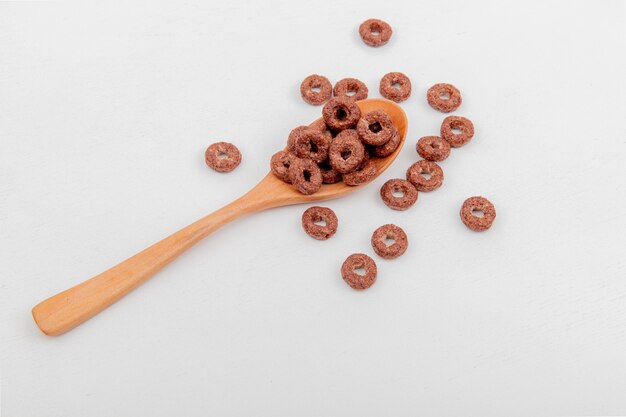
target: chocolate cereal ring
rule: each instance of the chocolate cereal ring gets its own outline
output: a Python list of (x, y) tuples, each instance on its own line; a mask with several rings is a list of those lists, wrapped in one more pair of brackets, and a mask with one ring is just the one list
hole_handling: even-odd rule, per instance
[(383, 145), (375, 147), (370, 148), (370, 152), (375, 156), (380, 157), (384, 157), (388, 156), (394, 152), (398, 147), (400, 143), (401, 139), (400, 133), (394, 125), (394, 132), (391, 138), (388, 142)]
[(237, 147), (230, 143), (224, 142), (218, 142), (210, 145), (205, 152), (205, 161), (208, 166), (218, 172), (227, 173), (235, 169), (241, 163), (241, 154)]
[[(351, 287), (358, 290), (370, 288), (375, 283), (377, 276), (377, 267), (375, 261), (366, 254), (356, 253), (349, 256), (342, 265), (341, 270), (341, 274), (344, 281)], [(356, 270), (362, 269), (365, 271), (363, 275), (359, 274)]]
[[(418, 192), (414, 185), (407, 180), (399, 179), (390, 179), (381, 187), (380, 194), (383, 201), (387, 206), (395, 210), (403, 211), (414, 205), (418, 198)], [(397, 192), (402, 194), (402, 196), (396, 197), (393, 192)]]
[(329, 161), (327, 158), (325, 161), (318, 163), (318, 167), (320, 168), (322, 179), (323, 184), (331, 184), (339, 182), (342, 180), (342, 175), (335, 169), (331, 166)]
[[(474, 128), (473, 124), (469, 119), (459, 116), (447, 116), (443, 121), (441, 127), (441, 137), (447, 141), (452, 147), (460, 147), (468, 143), (472, 138), (474, 134)], [(460, 133), (455, 133), (453, 129), (460, 130)]]
[[(337, 217), (331, 209), (324, 207), (314, 206), (307, 209), (302, 216), (302, 227), (309, 236), (319, 240), (326, 240), (333, 236), (337, 232), (338, 221)], [(325, 225), (319, 225), (315, 223), (324, 221)]]
[(348, 129), (339, 133), (335, 139), (330, 143), (329, 158), (330, 164), (337, 172), (344, 174), (355, 171), (364, 160), (366, 153), (365, 147), (360, 141), (356, 131), (352, 129)]
[(329, 80), (325, 77), (317, 74), (313, 74), (305, 78), (300, 85), (300, 89), (301, 95), (305, 102), (312, 105), (321, 105), (330, 99), (332, 94), (332, 86)]
[(381, 78), (379, 90), (382, 96), (395, 102), (401, 102), (407, 99), (411, 94), (411, 83), (409, 78), (404, 74), (400, 72), (390, 72)]
[(426, 136), (419, 139), (416, 145), (417, 153), (423, 158), (430, 161), (435, 161), (437, 162), (445, 160), (450, 154), (450, 144), (445, 140), (437, 136)]
[(332, 140), (334, 136), (330, 129), (327, 127), (323, 119), (322, 118), (318, 119), (309, 125), (309, 128), (322, 132), (329, 140)]
[(440, 166), (434, 162), (425, 160), (420, 160), (412, 165), (407, 171), (406, 176), (408, 181), (412, 183), (418, 191), (432, 191), (438, 188), (443, 184), (444, 174)]
[(369, 145), (375, 146), (379, 146), (383, 145), (389, 141), (396, 130), (396, 129), (390, 116), (384, 110), (374, 110), (362, 116), (362, 117), (357, 124), (357, 132), (362, 142)]
[(330, 129), (337, 130), (341, 130), (353, 128), (357, 123), (361, 116), (361, 112), (356, 102), (348, 97), (337, 97), (328, 101), (324, 106), (322, 112), (323, 118), (326, 124)]
[(491, 227), (496, 216), (495, 206), (490, 201), (483, 197), (479, 196), (471, 197), (465, 200), (460, 211), (460, 215), (463, 222), (468, 228), (474, 231), (485, 231)]
[(368, 89), (366, 85), (361, 81), (357, 79), (353, 78), (344, 78), (336, 83), (333, 89), (333, 93), (335, 97), (348, 97), (351, 99), (356, 101), (366, 99), (368, 96)]
[(453, 85), (445, 83), (438, 83), (429, 88), (427, 92), (427, 100), (431, 107), (436, 110), (447, 113), (457, 110), (462, 102), (460, 91)]
[[(385, 259), (392, 259), (403, 255), (408, 247), (408, 239), (406, 234), (401, 227), (391, 224), (386, 224), (375, 230), (371, 239), (371, 243), (374, 250), (378, 255)], [(394, 240), (394, 243), (388, 245), (387, 242), (388, 238)]]
[(291, 180), (289, 176), (289, 168), (291, 164), (296, 157), (294, 154), (288, 151), (279, 151), (272, 156), (270, 165), (272, 173), (277, 177), (283, 181), (287, 183), (291, 183)]
[(322, 133), (310, 128), (302, 130), (296, 137), (295, 142), (295, 154), (300, 158), (307, 158), (312, 160), (315, 162), (322, 162), (328, 157), (329, 141), (327, 137)]
[(315, 162), (309, 159), (294, 158), (296, 159), (292, 162), (289, 168), (289, 178), (296, 189), (302, 194), (309, 195), (318, 191), (322, 184), (322, 178), (320, 169)]
[(368, 19), (361, 24), (359, 28), (359, 33), (364, 43), (373, 47), (378, 47), (386, 44), (390, 39), (392, 35), (392, 27), (387, 23), (378, 19)]
[(375, 178), (377, 174), (377, 168), (375, 164), (369, 159), (363, 166), (352, 172), (344, 174), (343, 177), (344, 183), (349, 186), (355, 186), (363, 184), (368, 182)]
[(307, 126), (302, 125), (295, 128), (291, 130), (288, 137), (287, 146), (287, 150), (288, 150), (295, 153), (295, 145), (296, 139), (300, 136), (302, 132), (310, 128)]

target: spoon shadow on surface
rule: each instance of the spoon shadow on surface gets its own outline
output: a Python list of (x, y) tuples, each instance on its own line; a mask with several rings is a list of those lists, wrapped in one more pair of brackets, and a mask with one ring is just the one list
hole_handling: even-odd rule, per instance
[[(349, 186), (342, 182), (322, 185), (319, 191), (311, 195), (302, 195), (290, 185), (283, 182), (270, 172), (250, 191), (238, 199), (171, 235), (115, 266), (92, 278), (47, 299), (36, 305), (32, 310), (33, 319), (44, 334), (54, 336), (64, 333), (87, 320), (114, 303), (152, 276), (186, 250), (218, 228), (231, 221), (244, 215), (274, 207), (327, 200), (341, 197), (362, 188), (368, 184)], [(408, 121), (402, 108), (393, 102), (381, 99), (368, 99), (357, 102), (362, 114), (375, 110), (384, 110), (391, 118), (401, 137), (400, 143), (395, 151), (387, 157), (371, 159), (377, 168), (377, 176), (386, 170), (396, 158), (403, 146), (407, 134)]]

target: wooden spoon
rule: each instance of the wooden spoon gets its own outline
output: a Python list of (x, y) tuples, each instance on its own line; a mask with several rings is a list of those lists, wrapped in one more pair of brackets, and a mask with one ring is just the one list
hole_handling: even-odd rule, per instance
[[(86, 281), (49, 298), (36, 305), (32, 311), (33, 319), (44, 334), (51, 336), (60, 335), (89, 319), (115, 302), (145, 281), (186, 250), (221, 226), (243, 215), (275, 207), (326, 200), (344, 196), (363, 186), (351, 187), (342, 182), (333, 184), (323, 185), (319, 191), (312, 195), (303, 195), (270, 173), (251, 190), (233, 202), (188, 226), (102, 273)], [(407, 130), (408, 121), (402, 108), (390, 101), (379, 99), (368, 99), (357, 102), (363, 114), (380, 108), (390, 115), (401, 136), (401, 140), (397, 149), (388, 157), (371, 159), (377, 166), (379, 175), (393, 162), (403, 145)]]

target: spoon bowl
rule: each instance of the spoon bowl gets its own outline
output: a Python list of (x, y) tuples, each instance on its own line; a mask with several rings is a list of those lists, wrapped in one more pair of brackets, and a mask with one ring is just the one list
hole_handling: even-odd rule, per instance
[[(270, 172), (251, 190), (245, 195), (211, 214), (169, 236), (130, 258), (92, 278), (47, 299), (36, 305), (31, 312), (35, 322), (44, 334), (52, 336), (62, 334), (89, 319), (121, 298), (145, 281), (186, 250), (221, 226), (243, 215), (274, 207), (333, 199), (349, 194), (366, 185), (348, 186), (343, 182), (322, 185), (319, 191), (311, 195), (302, 195), (292, 186), (281, 181)], [(397, 149), (389, 156), (382, 158), (371, 158), (377, 169), (377, 176), (387, 169), (401, 150), (405, 140), (408, 124), (406, 116), (401, 107), (391, 101), (380, 99), (367, 99), (357, 102), (363, 115), (374, 110), (383, 110), (390, 116), (398, 130), (401, 138)]]

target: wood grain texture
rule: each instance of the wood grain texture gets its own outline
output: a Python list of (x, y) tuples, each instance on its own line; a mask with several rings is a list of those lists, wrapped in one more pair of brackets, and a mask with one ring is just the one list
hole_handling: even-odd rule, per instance
[[(60, 335), (89, 319), (115, 302), (134, 289), (192, 246), (220, 227), (241, 216), (270, 208), (331, 199), (343, 196), (363, 187), (349, 187), (342, 182), (324, 186), (314, 195), (303, 195), (270, 173), (250, 191), (240, 198), (209, 215), (197, 221), (100, 274), (86, 281), (49, 298), (36, 305), (32, 310), (34, 320), (43, 333), (50, 336)], [(392, 163), (402, 148), (406, 135), (408, 123), (405, 113), (399, 106), (390, 101), (379, 99), (370, 99), (357, 102), (363, 113), (382, 108), (390, 115), (401, 136), (401, 143), (389, 157), (373, 159), (377, 166), (379, 175)]]

